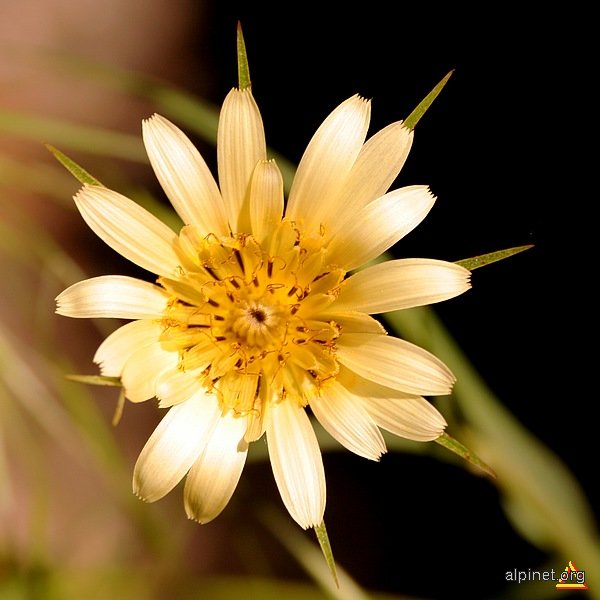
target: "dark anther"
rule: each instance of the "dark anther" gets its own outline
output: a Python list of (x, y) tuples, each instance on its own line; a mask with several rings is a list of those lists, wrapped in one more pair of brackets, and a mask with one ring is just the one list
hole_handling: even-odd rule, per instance
[(240, 253), (238, 249), (234, 249), (233, 252), (243, 274), (245, 271), (243, 261)]
[(210, 266), (206, 264), (204, 264), (203, 267), (211, 277), (217, 281), (220, 281), (220, 279)]

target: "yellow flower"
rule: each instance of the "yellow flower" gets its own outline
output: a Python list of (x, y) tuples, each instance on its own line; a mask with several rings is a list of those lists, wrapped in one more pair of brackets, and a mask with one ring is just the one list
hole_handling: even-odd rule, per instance
[(128, 400), (138, 403), (157, 396), (160, 406), (169, 409), (140, 454), (134, 470), (133, 491), (145, 501), (159, 500), (187, 476), (183, 493), (188, 517), (204, 523), (214, 519), (229, 502), (242, 472), (249, 444), (265, 434), (275, 479), (288, 512), (305, 529), (323, 522), (326, 491), (321, 452), (306, 409), (347, 449), (376, 461), (386, 449), (379, 427), (411, 440), (435, 440), (445, 429), (444, 417), (421, 396), (449, 394), (455, 378), (444, 364), (422, 348), (388, 335), (371, 314), (429, 304), (456, 296), (469, 289), (469, 272), (455, 264), (429, 259), (391, 260), (347, 276), (348, 272), (379, 256), (419, 224), (436, 200), (426, 186), (409, 186), (386, 193), (406, 160), (414, 134), (397, 121), (366, 140), (371, 104), (358, 96), (347, 99), (328, 116), (312, 138), (299, 165), (285, 210), (282, 178), (276, 163), (268, 160), (261, 115), (250, 90), (232, 90), (226, 98), (220, 116), (217, 151), (220, 189), (196, 148), (176, 126), (157, 114), (143, 123), (143, 139), (155, 174), (185, 225), (178, 235), (134, 202), (107, 188), (85, 185), (75, 197), (76, 205), (90, 228), (121, 255), (158, 276), (156, 284), (124, 276), (102, 276), (76, 283), (59, 295), (57, 313), (74, 318), (111, 317), (133, 320), (112, 333), (100, 346), (94, 358), (104, 375), (121, 378)]

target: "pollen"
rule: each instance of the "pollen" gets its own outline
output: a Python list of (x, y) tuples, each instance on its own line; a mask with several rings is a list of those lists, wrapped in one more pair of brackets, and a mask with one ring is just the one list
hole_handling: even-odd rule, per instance
[(335, 290), (344, 277), (345, 271), (324, 264), (324, 254), (319, 238), (303, 239), (293, 223), (284, 220), (262, 246), (251, 235), (235, 235), (220, 238), (212, 235), (201, 238), (192, 226), (183, 227), (177, 249), (183, 263), (176, 279), (160, 278), (159, 283), (173, 296), (162, 322), (163, 331), (161, 341), (166, 349), (179, 351), (179, 370), (195, 374), (207, 389), (216, 391), (224, 411), (231, 410), (237, 415), (260, 414), (267, 403), (291, 399), (304, 407), (327, 380), (334, 378), (339, 369), (336, 357), (336, 342), (341, 330), (336, 323), (321, 316), (335, 298)]

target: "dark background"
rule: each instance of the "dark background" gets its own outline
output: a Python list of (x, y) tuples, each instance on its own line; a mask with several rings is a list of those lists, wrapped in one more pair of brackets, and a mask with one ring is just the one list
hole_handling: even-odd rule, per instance
[[(568, 16), (546, 12), (527, 15), (506, 5), (491, 4), (484, 10), (373, 2), (358, 5), (308, 2), (285, 6), (225, 2), (213, 5), (209, 48), (216, 68), (215, 102), (236, 82), (234, 28), (238, 18), (243, 23), (255, 96), (262, 111), (269, 145), (296, 163), (318, 124), (338, 103), (356, 92), (373, 100), (372, 132), (406, 115), (451, 68), (456, 71), (442, 94), (417, 126), (412, 152), (395, 186), (427, 182), (439, 199), (426, 221), (395, 248), (397, 256), (421, 256), (455, 260), (513, 246), (535, 244), (534, 250), (473, 273), (473, 291), (438, 308), (440, 314), (486, 381), (514, 416), (567, 463), (595, 503), (598, 499), (591, 457), (592, 423), (586, 418), (591, 398), (576, 382), (581, 351), (574, 345), (584, 314), (573, 320), (573, 286), (579, 286), (568, 273), (563, 245), (571, 234), (570, 208), (579, 204), (571, 183), (569, 121), (580, 87), (574, 71), (581, 58), (573, 41), (567, 42)], [(326, 456), (329, 531), (338, 560), (367, 587), (439, 598), (453, 590), (462, 597), (490, 597), (504, 588), (504, 571), (515, 568), (540, 568), (546, 556), (518, 536), (502, 512), (497, 491), (489, 482), (448, 465), (412, 456), (387, 455), (378, 466), (348, 454)], [(560, 215), (562, 235), (551, 235), (549, 218)], [(447, 499), (440, 501), (440, 490), (447, 490)]]
[[(424, 3), (236, 2), (213, 0), (155, 0), (136, 13), (126, 1), (99, 4), (54, 0), (33, 10), (29, 1), (20, 22), (10, 18), (11, 3), (1, 3), (4, 29), (21, 34), (26, 41), (158, 77), (219, 105), (237, 80), (235, 30), (239, 19), (244, 29), (255, 96), (262, 113), (269, 145), (296, 164), (319, 123), (343, 100), (356, 93), (373, 99), (371, 133), (407, 115), (450, 69), (456, 70), (445, 90), (418, 125), (411, 154), (394, 187), (428, 183), (439, 200), (425, 221), (393, 249), (397, 256), (456, 260), (514, 246), (534, 244), (533, 250), (474, 272), (472, 291), (435, 308), (507, 410), (568, 465), (596, 507), (599, 499), (593, 448), (595, 429), (591, 354), (580, 340), (593, 342), (589, 292), (595, 271), (580, 268), (592, 219), (593, 186), (583, 191), (585, 145), (580, 142), (593, 120), (591, 87), (598, 67), (588, 64), (586, 22), (596, 23), (573, 4), (560, 11), (526, 9), (505, 3), (486, 3), (477, 8)], [(493, 598), (507, 590), (519, 599), (518, 585), (507, 586), (503, 575), (510, 569), (564, 568), (557, 557), (548, 557), (517, 534), (502, 510), (502, 498), (494, 484), (452, 464), (410, 454), (389, 453), (378, 465), (344, 451), (325, 455), (328, 495), (326, 522), (337, 561), (365, 588), (425, 598)], [(170, 585), (181, 575), (241, 574), (307, 581), (305, 573), (260, 522), (256, 512), (265, 500), (284, 512), (268, 462), (248, 464), (231, 503), (215, 523), (194, 527), (185, 519), (180, 488), (153, 505), (139, 505), (139, 514), (155, 516), (193, 540), (171, 559), (178, 565)], [(52, 83), (52, 68), (36, 59), (35, 71), (13, 76), (13, 54), (5, 53), (10, 75), (0, 85), (0, 106), (139, 135), (139, 122), (158, 107), (124, 100), (123, 94), (101, 99), (102, 85), (85, 95), (72, 77)], [(128, 273), (146, 277), (98, 240), (72, 209), (66, 190), (59, 220), (46, 219), (48, 200), (32, 205), (32, 214), (57, 228), (66, 247), (92, 274)], [(55, 501), (56, 539), (70, 552), (73, 540), (103, 533), (86, 512), (69, 509), (69, 500), (84, 502), (89, 459), (84, 456), (77, 474), (58, 460), (54, 471), (63, 477), (51, 488), (65, 494)], [(125, 454), (126, 488), (137, 455), (162, 414), (153, 403), (126, 408), (122, 424), (110, 432)], [(79, 356), (82, 372), (96, 372), (91, 358), (102, 337), (96, 330), (85, 336), (81, 320), (56, 319), (57, 338)], [(135, 180), (164, 198), (148, 165), (126, 165)], [(104, 181), (108, 159), (75, 152), (73, 157)], [(87, 490), (91, 506), (108, 505), (109, 495), (90, 477)], [(120, 552), (105, 551), (109, 557), (126, 555), (137, 568), (134, 542), (115, 534)], [(109, 424), (115, 396), (94, 390), (94, 398)], [(24, 477), (18, 513), (26, 514), (34, 489)], [(41, 142), (59, 143), (52, 137), (27, 145), (25, 159), (35, 149), (46, 156)], [(162, 564), (154, 555), (143, 553), (151, 576)], [(214, 167), (215, 148), (198, 141), (208, 162)], [(105, 182), (122, 191), (118, 169)], [(56, 564), (81, 564), (61, 556), (59, 543)], [(21, 208), (13, 194), (5, 194), (11, 209)], [(157, 600), (178, 595), (168, 585)], [(439, 405), (448, 416), (451, 397)], [(69, 525), (83, 535), (65, 535)], [(27, 535), (36, 530), (23, 518)], [(12, 139), (9, 157), (19, 148)]]

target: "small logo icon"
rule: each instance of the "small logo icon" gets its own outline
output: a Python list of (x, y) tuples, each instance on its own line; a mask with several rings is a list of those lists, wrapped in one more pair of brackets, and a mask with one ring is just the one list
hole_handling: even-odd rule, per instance
[(571, 560), (559, 577), (559, 583), (555, 584), (557, 589), (568, 590), (586, 590), (589, 588), (585, 583), (585, 571), (579, 571), (575, 566)]

